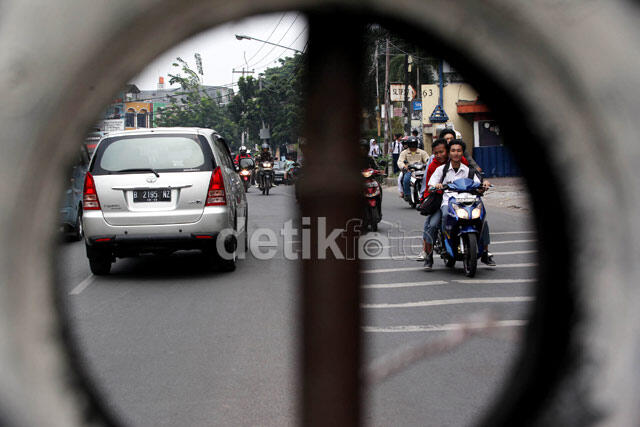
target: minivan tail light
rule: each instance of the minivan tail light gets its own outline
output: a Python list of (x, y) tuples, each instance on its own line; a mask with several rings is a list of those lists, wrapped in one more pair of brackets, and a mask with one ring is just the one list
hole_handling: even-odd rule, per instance
[(226, 205), (226, 199), (224, 183), (222, 173), (220, 167), (216, 167), (212, 174), (210, 182), (205, 206), (217, 206)]
[(94, 180), (90, 172), (87, 172), (85, 178), (83, 194), (83, 210), (101, 210), (100, 203), (98, 197), (96, 188)]

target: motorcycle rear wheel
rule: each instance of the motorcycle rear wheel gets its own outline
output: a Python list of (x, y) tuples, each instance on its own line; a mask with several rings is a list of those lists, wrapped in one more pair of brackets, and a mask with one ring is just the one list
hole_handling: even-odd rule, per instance
[(463, 259), (464, 272), (467, 277), (474, 277), (477, 269), (477, 238), (476, 234), (471, 233), (463, 235), (463, 243), (465, 251)]

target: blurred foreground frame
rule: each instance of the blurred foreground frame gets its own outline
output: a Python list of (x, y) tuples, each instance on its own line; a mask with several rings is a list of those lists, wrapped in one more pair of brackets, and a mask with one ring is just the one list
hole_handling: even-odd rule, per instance
[[(635, 425), (640, 418), (638, 358), (640, 289), (637, 285), (640, 226), (633, 218), (640, 209), (640, 176), (636, 172), (640, 149), (632, 136), (640, 134), (640, 122), (636, 116), (640, 101), (640, 54), (640, 33), (638, 4), (628, 1), (513, 2), (508, 0), (407, 0), (401, 7), (393, 1), (285, 0), (246, 1), (194, 0), (187, 2), (149, 0), (131, 9), (129, 1), (67, 0), (45, 3), (4, 0), (0, 5), (0, 83), (6, 90), (0, 115), (1, 142), (0, 175), (0, 423), (4, 425), (120, 425), (81, 365), (75, 344), (67, 338), (63, 303), (58, 296), (52, 274), (57, 200), (66, 163), (111, 95), (159, 54), (179, 42), (210, 27), (251, 15), (287, 10), (303, 10), (311, 19), (310, 56), (313, 44), (332, 61), (345, 61), (344, 52), (355, 52), (358, 41), (350, 37), (362, 22), (377, 22), (405, 37), (418, 38), (462, 72), (496, 113), (531, 192), (541, 251), (535, 310), (510, 380), (480, 423), (487, 425), (583, 425), (598, 422), (613, 425)], [(326, 378), (312, 366), (329, 366), (344, 348), (329, 348), (303, 367), (300, 419), (304, 424), (360, 424), (360, 392), (353, 372), (344, 380), (350, 385), (343, 391), (333, 374), (360, 360), (356, 279), (338, 297), (348, 335), (335, 337), (331, 325), (303, 338), (304, 347), (354, 338), (347, 356)], [(346, 104), (334, 112), (346, 113), (325, 131), (317, 130), (319, 144), (343, 125), (348, 139), (357, 125), (348, 125), (357, 94), (340, 94)], [(336, 261), (329, 259), (304, 264), (305, 291), (318, 290), (309, 274), (333, 275), (324, 270)], [(324, 197), (346, 198), (353, 191), (346, 170), (344, 188), (326, 187)], [(324, 156), (352, 158), (331, 142), (316, 164), (323, 165)], [(334, 78), (327, 66), (309, 86), (310, 97), (318, 95), (314, 85)], [(310, 402), (310, 397), (339, 391), (345, 400)], [(352, 205), (337, 206), (329, 218), (335, 220), (351, 213)], [(344, 283), (357, 271), (357, 262), (341, 265)], [(350, 82), (360, 65), (348, 65), (342, 81)], [(329, 311), (301, 314), (311, 324)], [(312, 192), (319, 167), (311, 168), (308, 191)], [(305, 193), (302, 213), (315, 206)], [(335, 42), (315, 41), (316, 34)], [(308, 292), (302, 302), (308, 309)]]

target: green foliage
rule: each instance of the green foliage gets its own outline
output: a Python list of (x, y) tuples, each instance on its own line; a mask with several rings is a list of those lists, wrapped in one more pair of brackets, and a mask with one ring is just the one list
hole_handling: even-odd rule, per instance
[(242, 130), (248, 130), (248, 140), (244, 144), (251, 147), (260, 143), (259, 130), (263, 125), (270, 128), (272, 144), (296, 143), (300, 135), (300, 126), (302, 119), (302, 80), (304, 76), (304, 56), (297, 54), (292, 58), (279, 59), (279, 66), (266, 69), (257, 79), (250, 76), (238, 80), (238, 91), (228, 104), (221, 106), (216, 99), (204, 92), (197, 74), (180, 58), (172, 65), (181, 69), (181, 73), (170, 74), (170, 84), (178, 83), (181, 89), (176, 98), (183, 100), (173, 99), (170, 105), (160, 110), (158, 126), (197, 126), (215, 129), (229, 141), (231, 146), (237, 148), (240, 144)]
[[(407, 77), (409, 82), (418, 92), (421, 88), (416, 87), (419, 79), (420, 84), (428, 84), (437, 82), (437, 69), (438, 59), (430, 56), (420, 45), (391, 32), (377, 24), (372, 24), (367, 29), (365, 36), (365, 44), (364, 55), (365, 67), (362, 86), (362, 108), (371, 116), (375, 117), (376, 111), (376, 61), (378, 66), (378, 90), (380, 97), (380, 104), (384, 103), (384, 90), (386, 39), (389, 38), (390, 44), (390, 56), (389, 79), (390, 83), (405, 83), (405, 51), (413, 56), (412, 70)], [(392, 118), (393, 133), (403, 133), (403, 128), (401, 118)], [(378, 56), (374, 55), (378, 46)]]

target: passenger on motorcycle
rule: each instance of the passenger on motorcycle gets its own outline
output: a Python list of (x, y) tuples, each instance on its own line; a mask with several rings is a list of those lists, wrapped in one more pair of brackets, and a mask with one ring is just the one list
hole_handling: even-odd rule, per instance
[[(439, 138), (444, 138), (448, 144), (455, 139), (460, 139), (456, 135), (456, 131), (449, 128), (445, 128), (439, 133)], [(482, 173), (482, 169), (469, 154), (465, 151), (465, 155), (469, 163), (469, 165), (477, 171)]]
[[(431, 269), (433, 264), (433, 244), (435, 240), (438, 227), (440, 227), (442, 215), (440, 209), (432, 214), (426, 216), (425, 221), (423, 235), (423, 251), (417, 259), (419, 261), (424, 261), (424, 265), (425, 269)], [(432, 143), (432, 148), (433, 158), (428, 167), (425, 176), (422, 195), (421, 202), (428, 198), (429, 192), (425, 187), (433, 174), (437, 168), (444, 165), (448, 160), (447, 140), (440, 138)], [(463, 156), (461, 160), (462, 164), (469, 166), (467, 159)]]
[[(442, 190), (444, 185), (461, 178), (467, 178), (469, 174), (469, 167), (462, 163), (463, 154), (466, 148), (466, 144), (461, 140), (453, 140), (448, 144), (449, 160), (449, 167), (446, 174), (443, 179), (442, 177), (445, 165), (439, 166), (434, 172), (429, 180), (429, 187), (434, 187), (439, 190)], [(485, 250), (481, 260), (484, 264), (492, 266), (496, 265), (489, 252), (490, 236), (488, 223), (484, 225), (481, 238), (485, 245)], [(444, 228), (445, 219), (448, 212), (448, 202), (451, 196), (450, 192), (444, 190), (441, 208), (441, 227)], [(486, 179), (483, 183), (476, 173), (472, 179), (478, 183), (482, 182), (482, 187), (478, 191), (482, 193), (491, 185)]]
[(407, 144), (408, 148), (401, 153), (397, 163), (402, 170), (402, 176), (401, 180), (403, 188), (402, 196), (407, 200), (410, 196), (411, 189), (410, 184), (411, 175), (408, 171), (407, 166), (416, 163), (426, 164), (429, 158), (429, 156), (427, 152), (418, 148), (418, 139), (412, 136), (407, 139)]

